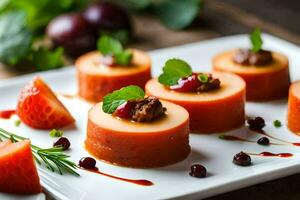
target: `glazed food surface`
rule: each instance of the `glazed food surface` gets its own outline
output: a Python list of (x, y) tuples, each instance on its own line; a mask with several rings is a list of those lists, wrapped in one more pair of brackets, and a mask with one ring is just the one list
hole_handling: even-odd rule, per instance
[(164, 131), (167, 129), (174, 128), (181, 125), (184, 120), (185, 122), (188, 118), (188, 112), (183, 108), (177, 105), (164, 101), (162, 101), (163, 106), (167, 108), (167, 111), (166, 115), (155, 121), (142, 123), (132, 121), (128, 120), (120, 119), (110, 114), (104, 113), (102, 110), (102, 102), (95, 105), (93, 109), (90, 110), (89, 115), (89, 119), (93, 121), (96, 124), (100, 126), (109, 130), (121, 131), (125, 133), (152, 133)]
[(214, 77), (220, 79), (221, 83), (221, 85), (219, 89), (213, 90), (208, 92), (198, 93), (186, 93), (176, 92), (169, 89), (163, 85), (159, 83), (157, 79), (153, 79), (149, 81), (146, 85), (146, 91), (160, 98), (167, 99), (169, 98), (175, 101), (194, 102), (204, 102), (217, 101), (229, 96), (234, 95), (238, 92), (243, 90), (245, 86), (245, 85), (244, 81), (240, 78), (234, 75), (228, 73), (224, 73), (214, 72), (212, 73)]
[(261, 66), (243, 65), (236, 64), (233, 60), (233, 55), (236, 50), (232, 50), (218, 55), (214, 58), (213, 63), (214, 70), (219, 71), (230, 72), (234, 73), (238, 75), (244, 79), (246, 83), (246, 97), (247, 101), (269, 101), (283, 98), (287, 97), (290, 83), (289, 66), (287, 57), (279, 53), (272, 52), (273, 60), (270, 64)]
[(225, 71), (229, 71), (235, 73), (259, 74), (263, 73), (267, 73), (275, 71), (280, 70), (287, 67), (288, 65), (288, 61), (287, 57), (279, 53), (275, 52), (272, 53), (273, 58), (274, 60), (270, 64), (262, 66), (248, 65), (241, 65), (234, 62), (233, 59), (234, 55), (237, 50), (233, 50), (220, 54), (214, 58), (213, 62), (215, 67)]
[(178, 105), (162, 101), (163, 106), (167, 108), (168, 112), (166, 116), (153, 122), (135, 122), (119, 119), (109, 114), (104, 113), (101, 108), (102, 103), (96, 104), (89, 112), (87, 131), (87, 137), (85, 142), (86, 148), (91, 154), (97, 158), (113, 164), (130, 167), (147, 168), (164, 166), (178, 162), (186, 158), (190, 154), (189, 137), (189, 119), (187, 111)]
[(151, 62), (150, 57), (146, 54), (138, 50), (132, 50), (133, 52), (133, 58), (132, 63), (128, 66), (117, 66), (115, 65), (111, 66), (107, 66), (101, 63), (101, 59), (102, 57), (101, 53), (96, 51), (88, 53), (82, 56), (77, 60), (75, 65), (77, 66), (78, 70), (82, 71), (84, 73), (94, 75), (98, 74), (104, 76), (120, 76), (134, 74), (146, 70), (151, 66)]
[(184, 93), (172, 91), (163, 85), (159, 83), (157, 79), (153, 79), (147, 82), (146, 87), (146, 93), (149, 95), (155, 96), (161, 99), (167, 100), (182, 106), (189, 112), (190, 120), (190, 128), (193, 133), (210, 133), (223, 132), (237, 128), (244, 124), (245, 114), (244, 110), (245, 98), (245, 83), (241, 78), (236, 75), (222, 72), (212, 72), (213, 76), (220, 79), (221, 84), (219, 89), (201, 93)]

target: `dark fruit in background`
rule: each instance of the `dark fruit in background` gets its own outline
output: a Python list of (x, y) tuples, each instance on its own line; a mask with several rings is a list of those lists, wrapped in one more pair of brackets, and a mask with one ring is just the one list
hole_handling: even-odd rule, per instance
[(130, 33), (132, 29), (130, 17), (126, 10), (124, 8), (114, 4), (106, 2), (102, 2), (104, 3), (97, 3), (93, 4), (86, 9), (83, 14), (84, 17), (97, 33), (101, 31), (105, 31), (126, 30)]
[(84, 17), (79, 14), (75, 14), (71, 13), (72, 14), (67, 14), (61, 15), (55, 18), (48, 24), (46, 32), (48, 37), (52, 40), (54, 46), (62, 46), (67, 54), (73, 57), (76, 57), (82, 54), (91, 50), (95, 49), (97, 37), (93, 30), (89, 24), (84, 18)]

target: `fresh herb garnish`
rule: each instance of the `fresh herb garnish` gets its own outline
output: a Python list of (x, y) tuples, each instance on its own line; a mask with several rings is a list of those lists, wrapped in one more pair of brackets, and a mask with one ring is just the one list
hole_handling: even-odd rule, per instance
[(144, 91), (139, 87), (137, 86), (132, 86), (134, 85), (130, 86), (124, 87), (119, 90), (114, 91), (114, 92), (109, 94), (104, 97), (103, 101), (102, 110), (106, 113), (112, 114), (117, 108), (120, 105), (124, 103), (129, 100), (132, 100), (143, 99), (145, 95)]
[(277, 120), (275, 120), (274, 122), (273, 120), (273, 124), (276, 128), (280, 128), (282, 125), (281, 121)]
[(22, 122), (18, 119), (17, 121), (16, 119), (14, 123), (16, 127), (19, 127), (21, 123)]
[[(77, 169), (77, 165), (68, 159), (70, 156), (63, 153), (62, 151), (63, 151), (62, 147), (56, 147), (44, 149), (37, 146), (31, 144), (31, 148), (33, 155), (34, 158), (39, 165), (43, 165), (44, 166), (49, 170), (53, 172), (57, 172), (62, 175), (63, 175), (64, 171), (76, 176), (80, 176), (75, 170)], [(9, 132), (1, 128), (0, 129), (0, 142), (2, 138), (3, 139), (10, 139), (13, 143), (25, 140), (26, 138), (20, 136)]]
[(263, 43), (263, 41), (261, 37), (261, 30), (258, 28), (256, 28), (251, 34), (250, 39), (252, 44), (252, 48), (251, 51), (254, 52), (259, 52), (257, 51), (261, 50)]
[(50, 137), (62, 137), (63, 133), (64, 132), (59, 130), (53, 129), (49, 132)]
[(108, 36), (102, 36), (97, 42), (97, 47), (100, 52), (105, 56), (113, 56), (114, 60), (115, 63), (120, 65), (125, 66), (129, 65), (132, 60), (133, 56), (131, 50), (125, 49), (125, 51), (120, 41), (118, 41), (118, 40)]
[(165, 65), (163, 68), (163, 72), (159, 77), (158, 79), (161, 84), (169, 86), (175, 85), (177, 84), (179, 79), (185, 77), (192, 75), (192, 70), (188, 63), (185, 62), (185, 61), (178, 59), (169, 59), (165, 64)]
[(204, 74), (199, 74), (198, 76), (198, 80), (202, 83), (207, 83), (209, 79), (208, 75)]

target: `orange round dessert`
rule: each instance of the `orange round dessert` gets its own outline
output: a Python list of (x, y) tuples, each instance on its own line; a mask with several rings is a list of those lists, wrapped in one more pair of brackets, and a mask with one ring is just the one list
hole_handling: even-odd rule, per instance
[(292, 84), (289, 90), (288, 109), (288, 127), (291, 131), (296, 133), (296, 134), (300, 135), (300, 81), (299, 81)]
[(213, 60), (213, 68), (217, 71), (230, 72), (234, 73), (238, 75), (244, 79), (246, 83), (246, 99), (249, 101), (269, 101), (283, 98), (287, 97), (288, 93), (288, 89), (290, 84), (289, 65), (287, 57), (281, 54), (276, 52), (272, 52), (273, 61), (266, 65), (261, 66), (257, 65), (245, 65), (238, 64), (233, 61), (233, 57), (238, 50), (232, 50), (220, 54), (216, 56)]
[(133, 58), (130, 66), (119, 66), (117, 65), (109, 66), (102, 64), (101, 59), (103, 57), (100, 52), (96, 51), (88, 53), (78, 58), (75, 64), (77, 71), (78, 84), (79, 92), (79, 96), (89, 101), (97, 102), (102, 100), (105, 95), (113, 91), (129, 85), (136, 85), (144, 88), (145, 84), (151, 77), (151, 60), (149, 56), (145, 53), (141, 51), (137, 50), (132, 50), (133, 54)]
[(175, 163), (184, 159), (190, 154), (189, 137), (189, 117), (188, 113), (184, 108), (169, 102), (161, 101), (164, 107), (166, 107), (167, 111), (166, 115), (152, 122), (135, 122), (118, 118), (110, 114), (104, 113), (102, 110), (102, 102), (99, 103), (92, 107), (88, 115), (87, 138), (85, 142), (86, 148), (91, 154), (100, 159), (116, 165), (132, 167), (144, 168), (159, 167)]
[(245, 114), (244, 108), (245, 100), (245, 83), (241, 78), (233, 74), (218, 72), (213, 72), (212, 74), (214, 78), (218, 78), (221, 83), (220, 88), (215, 90), (199, 93), (186, 93), (176, 92), (171, 90), (160, 83), (159, 83), (157, 79), (153, 79), (147, 82), (145, 90), (148, 95), (156, 96), (158, 98), (172, 102), (182, 106), (189, 112), (190, 120), (190, 130), (195, 133), (209, 133), (224, 132), (241, 126), (244, 124)]

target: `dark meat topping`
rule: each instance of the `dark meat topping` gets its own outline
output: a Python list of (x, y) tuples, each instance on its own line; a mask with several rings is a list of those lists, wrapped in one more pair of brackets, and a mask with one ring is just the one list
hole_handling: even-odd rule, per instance
[(264, 50), (260, 50), (257, 52), (252, 52), (251, 50), (247, 49), (239, 49), (235, 54), (233, 58), (233, 61), (238, 64), (245, 65), (266, 65), (272, 62), (273, 60), (272, 54), (270, 51)]
[(158, 98), (151, 96), (148, 97), (142, 100), (137, 101), (135, 108), (133, 110), (132, 120), (139, 122), (146, 122), (153, 121), (159, 118), (165, 114), (166, 108), (162, 106), (162, 105)]
[(206, 82), (201, 82), (200, 80), (200, 86), (198, 88), (198, 92), (204, 92), (214, 90), (220, 88), (220, 83), (221, 83), (219, 79), (215, 78), (213, 78), (212, 74), (206, 74), (208, 78)]

